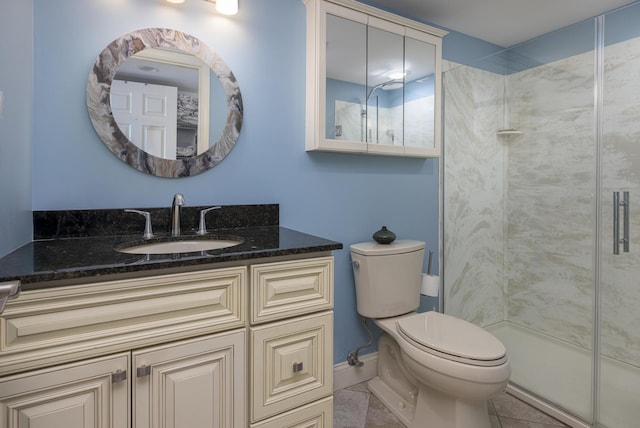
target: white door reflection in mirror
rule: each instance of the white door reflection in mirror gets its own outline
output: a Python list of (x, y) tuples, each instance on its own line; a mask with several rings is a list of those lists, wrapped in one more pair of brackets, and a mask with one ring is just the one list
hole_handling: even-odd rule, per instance
[[(130, 57), (119, 66), (114, 77), (114, 82), (118, 80), (146, 84), (150, 86), (157, 85), (177, 88), (177, 95), (168, 108), (174, 110), (177, 117), (176, 130), (167, 133), (167, 151), (145, 150), (149, 146), (148, 141), (142, 141), (139, 134), (134, 133), (131, 142), (149, 154), (166, 159), (176, 159), (176, 156), (189, 156), (202, 153), (209, 149), (210, 145), (209, 137), (210, 133), (209, 125), (212, 121), (209, 114), (210, 99), (218, 96), (217, 107), (221, 102), (226, 107), (223, 90), (216, 89), (212, 98), (211, 85), (217, 83), (218, 78), (211, 78), (212, 74), (208, 65), (195, 56), (177, 50), (153, 48), (141, 51)], [(122, 116), (116, 116), (114, 110), (114, 117), (120, 129), (127, 135), (121, 121)], [(217, 114), (222, 116), (221, 121), (226, 120), (225, 109), (218, 109)], [(113, 87), (110, 98), (113, 110), (114, 96)], [(221, 133), (224, 123), (217, 128), (217, 136)], [(159, 132), (152, 132), (152, 135), (160, 136)], [(157, 131), (157, 127), (149, 130)]]
[(176, 159), (177, 147), (177, 87), (125, 81), (121, 80), (113, 80), (111, 88), (111, 107), (113, 115), (120, 129), (131, 142), (149, 154), (166, 159)]

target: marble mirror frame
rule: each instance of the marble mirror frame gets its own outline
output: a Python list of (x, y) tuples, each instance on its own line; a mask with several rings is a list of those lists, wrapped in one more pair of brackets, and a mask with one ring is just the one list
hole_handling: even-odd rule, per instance
[[(142, 172), (156, 176), (176, 178), (196, 175), (213, 167), (223, 160), (233, 148), (237, 141), (241, 129), (243, 117), (243, 105), (240, 90), (235, 77), (224, 61), (198, 38), (176, 30), (160, 28), (147, 28), (128, 33), (111, 42), (98, 56), (90, 74), (87, 85), (87, 105), (90, 118), (99, 137), (115, 156), (132, 167)], [(110, 94), (111, 84), (118, 68), (127, 58), (145, 49), (166, 48), (176, 49), (194, 55), (207, 64), (219, 80), (224, 90), (227, 102), (227, 119), (221, 135), (207, 151), (197, 155), (175, 160), (165, 159), (148, 154), (133, 143), (122, 133), (111, 112)]]

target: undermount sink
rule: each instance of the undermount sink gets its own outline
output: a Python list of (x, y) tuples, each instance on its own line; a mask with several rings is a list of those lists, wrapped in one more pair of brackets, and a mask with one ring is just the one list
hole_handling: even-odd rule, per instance
[(238, 245), (244, 242), (241, 238), (235, 239), (222, 239), (214, 238), (208, 239), (187, 239), (153, 242), (130, 246), (120, 246), (116, 248), (116, 251), (129, 254), (166, 254), (185, 253), (206, 251), (222, 249)]

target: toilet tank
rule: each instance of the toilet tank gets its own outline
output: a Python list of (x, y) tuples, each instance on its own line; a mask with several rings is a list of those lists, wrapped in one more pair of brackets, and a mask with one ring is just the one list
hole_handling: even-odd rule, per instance
[(389, 244), (380, 244), (376, 242), (368, 242), (350, 245), (356, 292), (357, 310), (360, 315), (370, 318), (385, 318), (399, 315), (414, 311), (420, 304), (420, 286), (425, 246), (425, 242), (410, 240), (397, 240)]

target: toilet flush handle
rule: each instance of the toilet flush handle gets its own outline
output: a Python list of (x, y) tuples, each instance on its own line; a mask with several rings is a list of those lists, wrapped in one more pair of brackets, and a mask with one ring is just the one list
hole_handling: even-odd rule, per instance
[(359, 262), (357, 260), (353, 260), (355, 261), (352, 261), (352, 265), (354, 269), (359, 269)]

